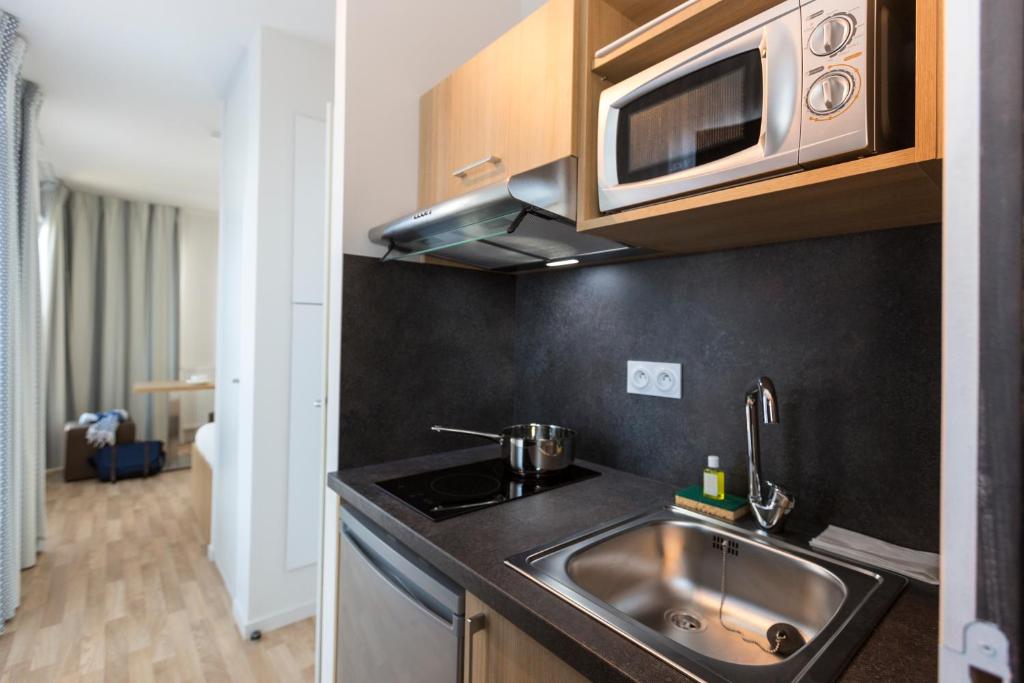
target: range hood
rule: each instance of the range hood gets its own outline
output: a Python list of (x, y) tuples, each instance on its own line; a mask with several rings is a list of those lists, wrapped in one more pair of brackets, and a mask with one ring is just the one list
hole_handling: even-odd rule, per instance
[(575, 228), (577, 164), (576, 157), (567, 157), (557, 161), (440, 203), (432, 207), (372, 229), (369, 233), (370, 239), (389, 248), (384, 261), (415, 258), (427, 254), (489, 270), (508, 272), (534, 269), (563, 261), (588, 262), (644, 252), (606, 238), (577, 232)]

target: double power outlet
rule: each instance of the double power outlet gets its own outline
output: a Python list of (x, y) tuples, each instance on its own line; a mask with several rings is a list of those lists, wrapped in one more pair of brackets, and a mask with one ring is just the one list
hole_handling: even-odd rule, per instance
[(627, 361), (627, 393), (681, 399), (681, 364), (643, 361)]

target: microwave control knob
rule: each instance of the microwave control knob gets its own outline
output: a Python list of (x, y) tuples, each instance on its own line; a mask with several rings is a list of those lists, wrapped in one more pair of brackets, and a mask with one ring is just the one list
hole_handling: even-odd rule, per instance
[(823, 116), (832, 114), (840, 110), (848, 104), (854, 92), (854, 82), (852, 76), (844, 70), (834, 70), (821, 75), (811, 86), (806, 99), (809, 110), (814, 114)]
[(814, 55), (821, 56), (833, 55), (843, 49), (850, 41), (855, 31), (855, 20), (849, 14), (841, 13), (830, 16), (816, 26), (812, 32), (809, 43), (809, 48)]

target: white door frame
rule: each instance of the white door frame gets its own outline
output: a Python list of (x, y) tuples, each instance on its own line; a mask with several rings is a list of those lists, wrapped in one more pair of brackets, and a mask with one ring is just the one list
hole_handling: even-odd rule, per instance
[[(347, 0), (337, 0), (335, 11), (335, 74), (334, 103), (328, 112), (328, 170), (327, 215), (328, 219), (325, 258), (327, 262), (325, 277), (327, 290), (325, 295), (326, 329), (325, 395), (324, 477), (338, 466), (340, 419), (342, 280), (343, 270), (343, 207), (344, 185), (346, 34)], [(339, 517), (340, 498), (325, 485), (322, 489), (322, 530), (320, 557), (319, 607), (316, 628), (316, 682), (333, 683), (337, 680), (336, 663), (338, 589)]]
[[(1020, 293), (1020, 276), (1008, 272), (991, 255), (1002, 246), (1001, 238), (1016, 242), (1020, 236), (1011, 234), (1019, 220), (1019, 207), (992, 205), (993, 195), (1002, 195), (1004, 178), (1011, 187), (1020, 179), (1020, 169), (998, 176), (1003, 164), (1012, 163), (1022, 141), (1008, 138), (1019, 133), (1020, 100), (1014, 106), (1017, 111), (992, 112), (1002, 104), (994, 96), (994, 80), (1006, 79), (1002, 87), (1019, 95), (1021, 86), (1019, 34), (1021, 11), (1013, 2), (946, 0), (945, 5), (945, 68), (943, 205), (943, 292), (941, 564), (939, 680), (951, 683), (971, 680), (971, 670), (982, 671), (1004, 681), (1011, 681), (1010, 656), (1012, 645), (1004, 633), (1020, 626), (987, 622), (978, 570), (997, 557), (978, 530), (983, 511), (988, 515), (1005, 502), (992, 499), (1016, 494), (1012, 482), (999, 482), (987, 499), (979, 500), (979, 486), (986, 486), (982, 474), (993, 458), (1020, 457), (1008, 448), (995, 453), (985, 431), (992, 428), (993, 414), (987, 403), (1004, 398), (992, 393), (991, 368), (987, 371), (982, 361), (995, 362), (997, 372), (1011, 373), (1016, 362), (990, 355), (992, 343), (1004, 341), (1008, 325), (988, 313), (993, 282)], [(1003, 585), (998, 581), (986, 583), (986, 598), (1019, 600), (1019, 587)], [(1007, 134), (1004, 145), (992, 145), (992, 137)], [(998, 429), (1012, 426), (1000, 416)], [(1010, 353), (1020, 354), (1019, 339)], [(1007, 122), (1017, 115), (1017, 128)], [(1009, 401), (1019, 403), (1019, 393)]]
[(976, 79), (980, 65), (980, 3), (954, 1), (945, 3), (945, 131), (943, 181), (942, 424), (942, 458), (940, 639), (944, 661), (948, 652), (963, 652), (963, 634), (975, 614), (977, 499), (978, 413), (979, 271), (979, 92)]

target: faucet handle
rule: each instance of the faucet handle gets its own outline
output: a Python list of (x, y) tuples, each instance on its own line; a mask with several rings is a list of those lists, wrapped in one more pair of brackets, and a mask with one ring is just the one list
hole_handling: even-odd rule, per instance
[(769, 481), (764, 481), (769, 493), (766, 503), (750, 502), (751, 507), (761, 527), (768, 531), (780, 530), (785, 518), (795, 506), (795, 497), (782, 487)]
[(782, 509), (784, 515), (788, 515), (795, 506), (795, 496), (789, 493), (786, 489), (779, 485), (775, 484), (770, 481), (766, 481), (771, 493), (769, 504)]

